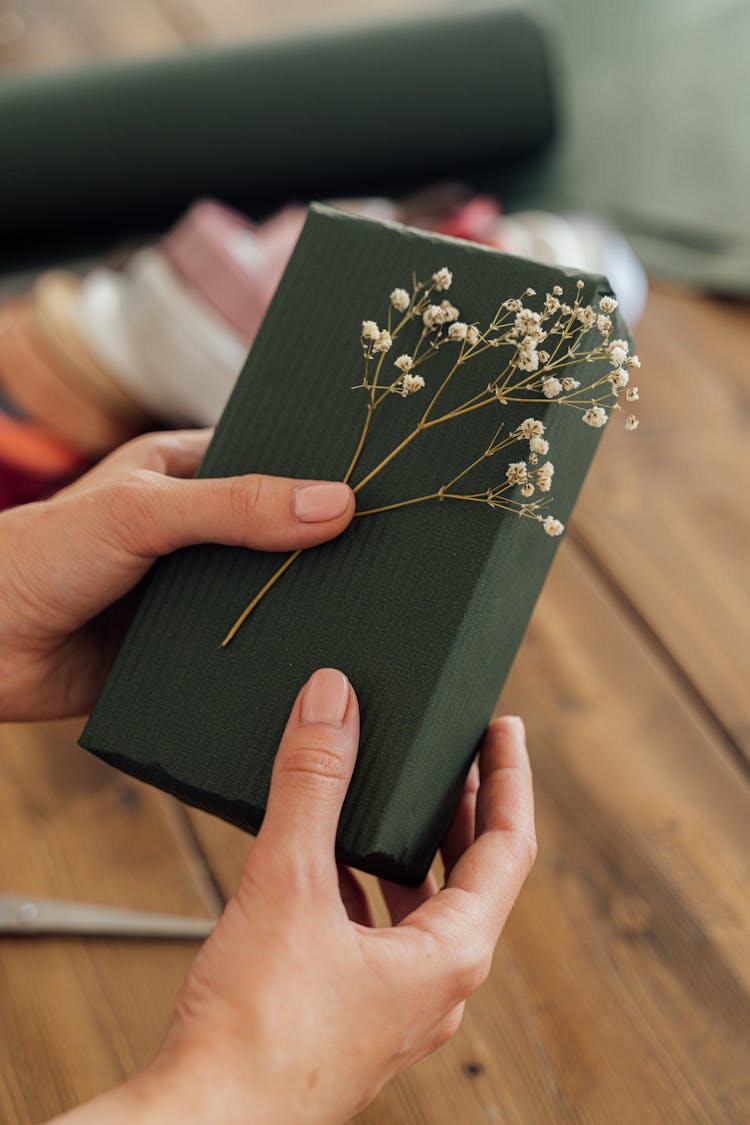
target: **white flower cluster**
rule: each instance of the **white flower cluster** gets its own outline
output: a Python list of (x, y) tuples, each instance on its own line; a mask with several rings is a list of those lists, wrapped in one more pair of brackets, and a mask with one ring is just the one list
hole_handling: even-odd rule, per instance
[(554, 537), (561, 535), (564, 530), (564, 525), (557, 519), (551, 516), (548, 516), (541, 520), (544, 530), (549, 536)]
[(608, 416), (605, 410), (599, 406), (594, 406), (585, 411), (583, 418), (584, 423), (594, 428), (601, 428), (608, 422)]
[[(443, 398), (443, 417), (431, 417), (430, 425), (446, 422), (494, 401), (503, 406), (513, 402), (538, 401), (575, 408), (587, 426), (601, 430), (609, 420), (609, 409), (620, 411), (619, 394), (630, 404), (639, 400), (639, 388), (630, 384), (630, 369), (641, 367), (638, 355), (631, 355), (627, 339), (612, 339), (618, 302), (612, 294), (601, 297), (597, 306), (583, 303), (584, 282), (578, 279), (573, 303), (565, 301), (563, 287), (557, 284), (541, 298), (538, 309), (530, 307), (527, 299), (537, 297), (534, 289), (527, 287), (520, 298), (506, 298), (486, 328), (461, 320), (459, 310), (447, 299), (435, 298), (453, 285), (453, 273), (445, 266), (431, 274), (431, 280), (414, 284), (412, 292), (403, 287), (392, 289), (386, 330), (373, 320), (362, 321), (361, 337), (366, 361), (381, 352), (371, 383), (366, 365), (363, 386), (370, 391), (370, 411), (389, 393), (406, 398), (424, 389), (427, 382), (416, 368), (437, 353), (446, 343), (460, 344), (459, 354), (437, 394), (463, 365), (488, 349), (509, 348), (508, 354), (479, 394), (468, 392), (463, 405), (449, 407)], [(565, 526), (555, 516), (541, 513), (550, 501), (534, 496), (551, 492), (555, 467), (546, 457), (551, 449), (542, 420), (530, 416), (506, 437), (498, 439), (502, 426), (484, 454), (435, 495), (443, 498), (477, 500), (539, 521), (548, 536), (561, 536)], [(526, 458), (509, 462), (502, 485), (466, 494), (454, 486), (487, 457), (519, 441), (529, 442)], [(411, 351), (400, 354), (393, 362), (397, 373), (392, 382), (377, 385), (384, 352), (389, 351), (404, 325), (415, 320), (423, 330)], [(580, 375), (586, 364), (600, 363), (590, 378), (575, 378), (564, 369), (573, 367)], [(637, 429), (638, 418), (630, 413), (624, 422), (627, 430)], [(392, 318), (393, 309), (404, 317), (397, 324)], [(435, 399), (426, 406), (425, 419), (432, 409)], [(594, 343), (589, 343), (589, 332), (598, 333)], [(517, 487), (522, 501), (510, 495)]]
[(360, 336), (365, 347), (370, 349), (374, 353), (385, 352), (389, 350), (392, 345), (392, 338), (387, 330), (381, 330), (376, 322), (372, 320), (364, 320), (362, 324)]
[(398, 386), (397, 390), (404, 398), (416, 392), (425, 386), (425, 380), (421, 375), (417, 374), (405, 373)]
[(429, 329), (438, 328), (443, 325), (452, 323), (458, 321), (459, 315), (459, 310), (446, 299), (439, 305), (434, 304), (429, 306), (425, 311), (423, 315), (423, 323), (425, 327)]
[(447, 267), (443, 267), (433, 274), (433, 280), (436, 291), (447, 291), (451, 286), (453, 279), (452, 273)]
[(390, 304), (399, 312), (405, 312), (411, 302), (410, 294), (403, 288), (395, 288), (390, 295)]

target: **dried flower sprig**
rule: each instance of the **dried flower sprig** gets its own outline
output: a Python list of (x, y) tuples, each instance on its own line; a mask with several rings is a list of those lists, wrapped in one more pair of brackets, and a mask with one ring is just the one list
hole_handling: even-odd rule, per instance
[[(599, 429), (608, 422), (611, 411), (621, 411), (620, 394), (630, 403), (639, 400), (639, 389), (629, 385), (631, 369), (640, 367), (639, 356), (630, 354), (628, 341), (612, 337), (616, 298), (604, 295), (596, 307), (582, 304), (583, 281), (577, 281), (573, 303), (564, 300), (563, 288), (555, 285), (535, 310), (523, 301), (537, 296), (530, 287), (518, 298), (504, 299), (486, 327), (461, 320), (459, 310), (446, 298), (435, 297), (450, 290), (454, 275), (444, 266), (422, 283), (413, 276), (411, 292), (399, 287), (391, 292), (384, 326), (373, 320), (362, 320), (360, 335), (364, 364), (361, 380), (354, 389), (365, 391), (366, 407), (361, 433), (342, 481), (349, 483), (360, 460), (375, 413), (393, 396), (407, 397), (428, 392), (428, 379), (418, 370), (445, 348), (458, 349), (446, 374), (436, 386), (416, 426), (352, 488), (356, 495), (425, 431), (487, 407), (505, 407), (512, 403), (554, 403), (579, 411), (584, 424)], [(549, 493), (555, 469), (551, 461), (538, 462), (550, 452), (543, 422), (531, 416), (505, 435), (502, 421), (485, 450), (454, 477), (426, 494), (355, 512), (359, 518), (433, 500), (479, 503), (537, 521), (547, 535), (557, 537), (564, 531), (563, 523), (547, 511), (550, 499), (536, 495)], [(443, 407), (445, 390), (458, 377), (465, 383), (464, 369), (484, 354), (491, 363), (491, 377), (473, 381), (481, 387), (450, 408)], [(466, 489), (467, 479), (501, 451), (527, 443), (526, 455), (509, 461), (497, 482), (472, 491)], [(228, 644), (260, 601), (302, 552), (293, 552), (240, 615), (221, 644)], [(419, 334), (413, 347), (390, 363), (386, 360), (399, 336), (414, 323)], [(591, 375), (585, 382), (566, 373), (566, 368), (590, 365)], [(625, 429), (632, 431), (640, 424), (632, 413), (625, 420)]]

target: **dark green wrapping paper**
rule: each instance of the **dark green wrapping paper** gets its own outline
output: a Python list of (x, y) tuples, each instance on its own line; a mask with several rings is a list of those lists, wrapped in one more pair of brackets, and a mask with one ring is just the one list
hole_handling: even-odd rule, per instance
[(0, 234), (7, 249), (17, 240), (47, 247), (50, 236), (130, 233), (163, 225), (201, 194), (214, 194), (254, 213), (288, 199), (378, 191), (427, 182), (432, 178), (463, 176), (477, 163), (493, 166), (538, 152), (548, 144), (554, 125), (550, 66), (545, 36), (524, 6), (502, 4), (379, 24), (330, 29), (275, 41), (225, 46), (158, 60), (112, 64), (75, 72), (5, 79), (0, 84)]
[[(367, 871), (414, 884), (424, 877), (455, 805), (456, 797), (515, 654), (557, 544), (537, 524), (478, 504), (444, 500), (359, 519), (336, 541), (305, 552), (259, 605), (227, 649), (217, 647), (229, 626), (285, 556), (210, 545), (183, 550), (156, 565), (147, 593), (80, 742), (86, 749), (184, 799), (252, 830), (260, 824), (275, 751), (293, 700), (308, 676), (319, 666), (337, 666), (348, 674), (362, 702), (362, 747), (337, 836), (340, 858)], [(486, 248), (390, 224), (370, 222), (315, 204), (201, 468), (200, 476), (225, 476), (250, 471), (322, 479), (343, 477), (366, 411), (364, 392), (349, 389), (361, 380), (360, 322), (370, 317), (383, 321), (390, 290), (447, 265), (455, 274), (450, 296), (466, 318), (486, 323), (504, 298), (520, 295), (528, 284), (542, 294), (558, 282), (574, 295), (576, 275), (516, 259)], [(499, 421), (494, 405), (428, 431), (358, 494), (359, 510), (435, 490), (484, 449)], [(531, 414), (544, 419), (555, 462), (553, 514), (567, 520), (599, 437), (571, 410), (547, 402), (502, 409), (509, 429)], [(392, 396), (376, 414), (355, 484), (412, 428), (426, 405), (425, 390), (407, 400)], [(605, 279), (584, 276), (586, 303), (610, 291)], [(423, 368), (434, 390), (447, 349)], [(510, 455), (495, 470), (502, 478)]]

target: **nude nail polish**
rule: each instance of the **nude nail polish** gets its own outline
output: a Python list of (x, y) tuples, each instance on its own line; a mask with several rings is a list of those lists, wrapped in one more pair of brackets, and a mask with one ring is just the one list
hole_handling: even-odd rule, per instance
[(337, 727), (342, 725), (348, 703), (349, 691), (349, 681), (340, 671), (330, 668), (323, 668), (314, 673), (305, 687), (301, 703), (300, 720), (301, 724), (319, 724)]
[(335, 481), (296, 486), (293, 496), (293, 509), (295, 517), (302, 522), (323, 522), (340, 517), (345, 511), (349, 503), (350, 491), (347, 485)]

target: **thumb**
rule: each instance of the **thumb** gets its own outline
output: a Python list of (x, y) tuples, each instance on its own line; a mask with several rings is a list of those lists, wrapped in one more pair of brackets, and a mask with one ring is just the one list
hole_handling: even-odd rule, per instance
[(327, 884), (338, 895), (338, 878), (335, 860), (335, 839), (340, 813), (355, 764), (359, 737), (359, 711), (356, 696), (346, 676), (336, 669), (324, 668), (314, 673), (295, 701), (276, 756), (265, 818), (250, 860), (272, 869), (284, 879), (319, 890)]

